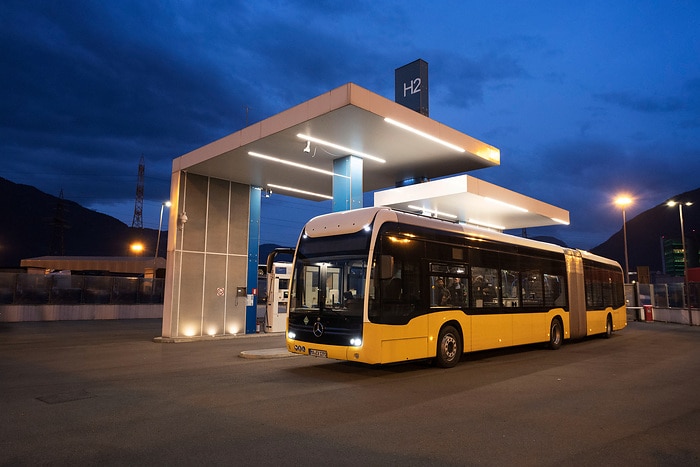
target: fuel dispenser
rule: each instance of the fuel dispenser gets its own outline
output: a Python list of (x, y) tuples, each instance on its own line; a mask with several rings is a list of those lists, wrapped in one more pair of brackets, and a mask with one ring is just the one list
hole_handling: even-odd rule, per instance
[(266, 317), (265, 332), (284, 332), (286, 328), (287, 312), (287, 306), (289, 299), (289, 291), (292, 268), (292, 263), (275, 262), (268, 271), (267, 286), (268, 287)]

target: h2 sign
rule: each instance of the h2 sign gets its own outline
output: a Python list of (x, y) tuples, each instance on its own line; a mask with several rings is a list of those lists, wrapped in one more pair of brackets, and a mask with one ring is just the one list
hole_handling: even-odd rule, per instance
[(428, 63), (419, 59), (395, 70), (395, 102), (418, 112), (429, 117), (428, 92)]

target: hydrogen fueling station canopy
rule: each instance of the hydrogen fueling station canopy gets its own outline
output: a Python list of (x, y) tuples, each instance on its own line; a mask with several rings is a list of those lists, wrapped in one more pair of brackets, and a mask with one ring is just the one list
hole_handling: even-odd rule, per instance
[(467, 175), (453, 175), (501, 164), (499, 150), (404, 106), (349, 83), (252, 125), (175, 159), (172, 172), (182, 171), (232, 181), (291, 196), (312, 200), (332, 200), (334, 178), (345, 177), (334, 172), (334, 160), (351, 156), (361, 159), (362, 192), (375, 191), (375, 204), (488, 227), (500, 230), (569, 223), (569, 212)]

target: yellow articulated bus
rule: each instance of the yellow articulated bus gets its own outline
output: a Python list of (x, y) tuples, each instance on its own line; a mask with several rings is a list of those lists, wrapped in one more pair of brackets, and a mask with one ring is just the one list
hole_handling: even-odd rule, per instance
[(465, 352), (542, 342), (557, 350), (566, 339), (598, 334), (608, 336), (627, 325), (622, 269), (616, 262), (585, 252), (446, 221), (379, 207), (353, 210), (319, 216), (309, 221), (301, 234), (295, 253), (290, 291), (286, 340), (287, 349), (293, 353), (374, 364), (430, 359), (439, 367), (453, 367)]

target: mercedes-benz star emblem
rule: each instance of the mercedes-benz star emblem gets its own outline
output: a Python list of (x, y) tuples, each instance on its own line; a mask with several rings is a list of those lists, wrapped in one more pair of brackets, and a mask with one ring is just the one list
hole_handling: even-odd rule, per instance
[(318, 321), (314, 323), (313, 328), (313, 332), (314, 336), (319, 337), (323, 334), (324, 330), (324, 327), (322, 323)]

